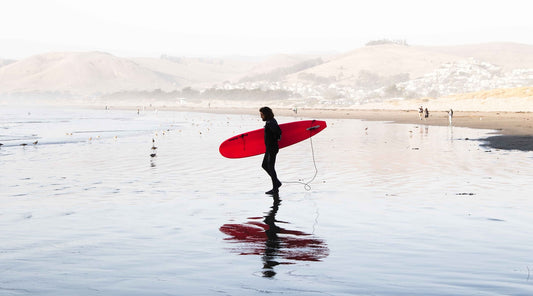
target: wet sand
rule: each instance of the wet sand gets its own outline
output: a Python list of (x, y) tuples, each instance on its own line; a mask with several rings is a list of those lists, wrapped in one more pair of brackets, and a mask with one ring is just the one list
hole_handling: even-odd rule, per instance
[[(0, 248), (0, 295), (176, 295), (246, 295), (465, 295), (533, 295), (530, 277), (533, 224), (530, 177), (533, 173), (530, 154), (518, 151), (509, 152), (480, 148), (480, 142), (463, 140), (493, 136), (487, 130), (326, 118), (329, 128), (309, 140), (284, 149), (278, 154), (277, 169), (283, 184), (278, 200), (264, 194), (270, 187), (270, 180), (261, 167), (261, 156), (239, 159), (225, 159), (218, 151), (220, 142), (240, 132), (260, 128), (263, 124), (253, 109), (251, 115), (181, 112), (137, 112), (132, 110), (24, 109), (1, 109), (2, 137), (29, 142), (39, 138), (39, 145), (4, 145), (0, 151), (2, 193), (0, 197), (0, 231), (6, 239)], [(304, 113), (289, 117), (276, 113), (280, 122), (299, 120)], [(308, 191), (301, 183), (313, 180)], [(154, 138), (157, 156), (151, 157)]]

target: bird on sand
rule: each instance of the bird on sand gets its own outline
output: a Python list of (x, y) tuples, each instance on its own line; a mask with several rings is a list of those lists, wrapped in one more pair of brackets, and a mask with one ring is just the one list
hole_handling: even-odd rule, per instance
[(155, 157), (156, 155), (155, 151), (157, 148), (155, 145), (155, 141), (156, 140), (152, 139), (152, 143), (153, 143), (151, 148), (153, 152), (150, 154), (151, 157)]

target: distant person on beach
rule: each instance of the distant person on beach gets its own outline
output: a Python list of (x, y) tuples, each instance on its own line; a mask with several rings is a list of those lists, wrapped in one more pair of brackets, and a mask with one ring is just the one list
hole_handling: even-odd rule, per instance
[(428, 108), (425, 108), (424, 113), (424, 117), (426, 120), (429, 116), (429, 113)]
[(448, 112), (449, 122), (450, 126), (452, 124), (453, 112), (453, 111), (451, 108)]
[(265, 121), (264, 132), (264, 139), (266, 151), (265, 152), (262, 164), (262, 168), (266, 171), (271, 178), (273, 187), (270, 191), (264, 192), (267, 194), (276, 194), (279, 192), (279, 188), (282, 184), (277, 177), (277, 172), (276, 174), (275, 167), (276, 157), (279, 150), (278, 142), (281, 138), (281, 130), (274, 116), (272, 109), (268, 107), (263, 107), (259, 109), (260, 115), (263, 121)]
[(418, 113), (419, 115), (419, 119), (422, 120), (422, 116), (424, 111), (422, 106), (420, 106), (419, 109)]

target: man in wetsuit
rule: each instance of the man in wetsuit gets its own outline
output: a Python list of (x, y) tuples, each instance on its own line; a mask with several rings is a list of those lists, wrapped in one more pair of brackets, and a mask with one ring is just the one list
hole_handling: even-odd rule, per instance
[(272, 180), (273, 187), (272, 190), (265, 192), (267, 194), (276, 194), (279, 192), (279, 188), (282, 184), (277, 177), (277, 172), (276, 174), (275, 167), (276, 157), (279, 150), (278, 142), (281, 138), (281, 130), (277, 122), (274, 118), (273, 111), (268, 107), (263, 107), (259, 109), (262, 120), (265, 121), (264, 131), (264, 139), (266, 150), (263, 160), (262, 164), (262, 168), (268, 173)]

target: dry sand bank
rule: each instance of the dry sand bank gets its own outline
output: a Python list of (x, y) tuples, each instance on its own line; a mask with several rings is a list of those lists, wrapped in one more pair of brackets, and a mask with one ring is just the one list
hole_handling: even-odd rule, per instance
[[(454, 111), (452, 126), (485, 129), (491, 129), (496, 131), (500, 134), (511, 135), (533, 135), (533, 113), (503, 112), (460, 112)], [(389, 121), (398, 123), (419, 124), (441, 126), (446, 126), (450, 125), (447, 112), (438, 111), (436, 112), (431, 112), (429, 118), (420, 120), (417, 111), (377, 110), (344, 110), (340, 111), (320, 110), (299, 110), (298, 113), (303, 116), (319, 117), (326, 118), (350, 118), (377, 121)]]
[[(321, 119), (328, 118), (340, 119), (344, 118), (349, 119), (357, 119), (373, 121), (388, 121), (397, 123), (412, 124), (420, 124), (438, 126), (449, 126), (449, 121), (447, 112), (439, 111), (431, 112), (429, 118), (420, 120), (416, 110), (409, 111), (403, 110), (367, 110), (345, 109), (325, 109), (303, 108), (298, 109), (297, 113), (288, 108), (273, 108), (275, 114), (279, 116), (285, 116), (304, 117)], [(454, 111), (452, 126), (495, 130), (495, 133), (505, 135), (529, 135), (533, 136), (533, 112), (484, 112), (462, 111)], [(161, 109), (217, 113), (240, 114), (258, 114), (259, 107), (255, 108), (204, 108), (176, 107), (158, 108)]]
[[(495, 130), (495, 133), (500, 135), (490, 137), (483, 139), (486, 143), (484, 146), (495, 149), (529, 151), (533, 151), (533, 113), (527, 112), (454, 112), (452, 126)], [(377, 121), (389, 121), (398, 123), (413, 124), (419, 124), (441, 126), (446, 126), (450, 125), (447, 112), (434, 112), (430, 114), (429, 118), (420, 120), (417, 111), (374, 110), (351, 110), (335, 111), (313, 110), (308, 111), (304, 110), (299, 112), (303, 117), (306, 112), (310, 117), (333, 118), (352, 118)]]

